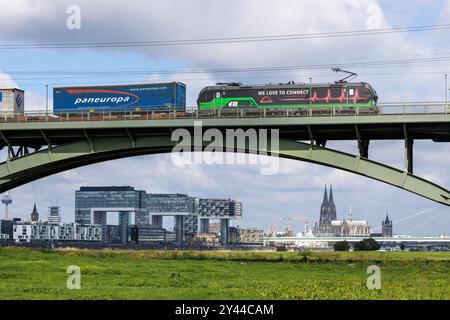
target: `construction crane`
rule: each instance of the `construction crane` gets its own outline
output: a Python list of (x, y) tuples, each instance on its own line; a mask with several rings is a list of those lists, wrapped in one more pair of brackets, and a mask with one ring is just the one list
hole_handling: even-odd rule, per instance
[(271, 224), (273, 225), (268, 225), (269, 229), (268, 235), (272, 237), (273, 237), (277, 234), (275, 234), (275, 229), (280, 225), (276, 224)]
[(293, 237), (291, 236), (295, 236), (294, 235), (292, 227), (292, 221), (295, 219), (291, 217), (287, 217), (289, 218), (280, 218), (280, 220), (285, 221), (287, 221), (287, 235)]

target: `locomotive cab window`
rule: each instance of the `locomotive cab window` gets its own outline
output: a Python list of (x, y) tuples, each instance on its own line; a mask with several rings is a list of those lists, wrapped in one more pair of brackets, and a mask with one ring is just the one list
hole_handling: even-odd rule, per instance
[(362, 87), (359, 92), (361, 97), (362, 97), (366, 98), (371, 96), (371, 94), (369, 90), (370, 89), (368, 89), (364, 87)]

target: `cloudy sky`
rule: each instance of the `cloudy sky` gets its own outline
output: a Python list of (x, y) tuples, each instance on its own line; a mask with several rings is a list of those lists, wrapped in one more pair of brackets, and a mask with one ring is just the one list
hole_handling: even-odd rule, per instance
[[(185, 82), (188, 87), (188, 103), (193, 106), (201, 87), (225, 81), (238, 81), (254, 84), (291, 81), (307, 82), (310, 76), (314, 82), (327, 82), (339, 79), (327, 68), (314, 68), (279, 72), (213, 73), (210, 69), (219, 68), (328, 65), (341, 66), (351, 63), (363, 63), (351, 69), (359, 74), (358, 80), (369, 82), (376, 88), (382, 102), (411, 101), (443, 101), (445, 96), (444, 73), (449, 72), (450, 30), (396, 33), (380, 35), (308, 39), (298, 40), (200, 45), (76, 49), (5, 49), (4, 45), (23, 44), (99, 43), (239, 37), (334, 32), (450, 24), (450, 1), (324, 0), (232, 0), (224, 1), (190, 0), (96, 0), (66, 1), (0, 0), (0, 46), (0, 87), (18, 86), (26, 91), (26, 110), (43, 110), (45, 101), (44, 83), (51, 86), (135, 83), (173, 80)], [(450, 233), (450, 209), (399, 189), (346, 172), (301, 162), (281, 160), (281, 170), (276, 176), (261, 176), (257, 165), (190, 165), (182, 167), (173, 165), (169, 154), (131, 158), (98, 164), (66, 172), (34, 182), (11, 191), (14, 202), (10, 211), (16, 216), (27, 217), (35, 200), (41, 213), (46, 214), (48, 205), (56, 202), (62, 207), (64, 221), (73, 221), (74, 191), (84, 185), (129, 185), (152, 192), (179, 192), (201, 197), (234, 198), (243, 201), (245, 217), (239, 224), (264, 228), (271, 224), (283, 224), (280, 218), (294, 217), (293, 225), (298, 231), (306, 220), (317, 221), (324, 185), (333, 184), (339, 217), (347, 216), (351, 204), (354, 216), (367, 219), (377, 230), (387, 212), (395, 220), (395, 233), (434, 234)], [(415, 173), (446, 187), (450, 187), (450, 144), (419, 141), (415, 145)], [(370, 150), (370, 158), (401, 168), (403, 163), (402, 142), (385, 142), (373, 141)], [(425, 58), (443, 58), (437, 62), (407, 64), (364, 66), (364, 62), (420, 59)], [(81, 30), (67, 29), (68, 9), (71, 5), (79, 6), (81, 14)], [(329, 144), (343, 151), (356, 152), (353, 141)], [(122, 73), (106, 76), (97, 73), (105, 71)], [(93, 72), (97, 74), (79, 75), (72, 72)], [(149, 71), (137, 75), (135, 71)]]

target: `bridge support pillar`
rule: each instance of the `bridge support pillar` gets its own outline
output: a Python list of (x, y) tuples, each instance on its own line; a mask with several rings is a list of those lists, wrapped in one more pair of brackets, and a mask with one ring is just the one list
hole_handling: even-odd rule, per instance
[(176, 216), (175, 217), (175, 228), (176, 241), (178, 244), (182, 244), (184, 240), (184, 216), (180, 215)]
[(370, 140), (366, 139), (363, 139), (361, 136), (359, 128), (356, 124), (355, 127), (355, 129), (356, 137), (358, 145), (358, 149), (359, 151), (360, 157), (368, 159), (368, 153)]
[(105, 226), (107, 225), (107, 212), (103, 211), (94, 211), (93, 216), (93, 224), (96, 224), (100, 225)]
[(321, 146), (319, 147), (325, 148), (327, 143), (327, 140), (323, 139), (317, 139), (316, 141), (316, 145)]
[(131, 217), (130, 212), (119, 212), (119, 228), (121, 243), (126, 245), (129, 241), (130, 231)]
[(364, 158), (368, 159), (369, 157), (369, 148), (370, 140), (363, 139), (359, 139), (358, 141), (358, 145), (359, 153), (362, 158)]
[(409, 174), (413, 174), (413, 148), (414, 140), (412, 139), (406, 138), (405, 141), (405, 169)]
[(200, 233), (205, 234), (209, 233), (209, 219), (202, 219), (204, 218), (200, 219)]
[(223, 219), (219, 220), (222, 222), (220, 223), (221, 229), (221, 244), (223, 245), (227, 245), (229, 242), (229, 228), (230, 222), (229, 224), (229, 219)]
[(163, 216), (159, 215), (152, 215), (152, 225), (156, 225), (161, 226), (163, 225)]

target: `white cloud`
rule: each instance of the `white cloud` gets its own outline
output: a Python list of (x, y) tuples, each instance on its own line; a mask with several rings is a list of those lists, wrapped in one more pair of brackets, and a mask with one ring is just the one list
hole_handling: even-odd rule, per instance
[(9, 74), (5, 73), (0, 70), (0, 88), (18, 88), (18, 84), (13, 80)]
[[(25, 91), (25, 111), (29, 112), (30, 111), (44, 111), (46, 107), (46, 97), (41, 94), (34, 91)], [(10, 74), (5, 73), (0, 70), (0, 88), (21, 88), (17, 82), (12, 78)], [(53, 98), (49, 97), (49, 106), (51, 110), (52, 100)]]
[[(258, 0), (215, 2), (196, 0), (153, 1), (135, 0), (131, 4), (121, 1), (101, 0), (93, 2), (86, 0), (77, 1), (82, 13), (82, 29), (75, 31), (65, 28), (66, 8), (73, 2), (66, 0), (56, 2), (42, 1), (18, 0), (2, 4), (3, 17), (0, 21), (0, 28), (9, 30), (0, 36), (4, 41), (41, 43), (88, 42), (106, 42), (189, 39), (307, 33), (366, 29), (373, 19), (373, 8), (380, 7), (377, 0), (353, 1), (326, 1)], [(379, 36), (346, 37), (293, 41), (283, 41), (248, 43), (113, 49), (114, 54), (124, 50), (141, 53), (157, 64), (166, 65), (171, 61), (180, 66), (203, 68), (214, 66), (267, 66), (300, 65), (315, 63), (329, 64), (347, 61), (362, 61), (386, 57), (397, 58), (428, 55), (436, 49), (427, 36), (410, 37), (404, 33)], [(434, 74), (388, 76), (389, 72), (398, 71), (398, 67), (376, 69), (356, 68), (363, 73), (377, 72), (385, 75), (361, 76), (360, 80), (370, 80), (378, 90), (383, 101), (416, 100), (434, 100), (443, 98), (442, 90), (437, 89), (442, 82), (442, 75)], [(291, 80), (306, 81), (312, 70), (278, 73), (233, 73), (208, 75), (174, 74), (170, 76), (188, 83), (189, 102), (194, 104), (200, 87), (221, 80), (238, 80), (267, 82), (273, 77), (283, 81)], [(377, 15), (380, 27), (387, 27), (391, 25), (381, 10)], [(335, 81), (337, 76), (327, 77), (313, 78), (317, 81)], [(407, 72), (419, 72), (424, 70), (418, 67), (409, 67)], [(330, 74), (330, 70), (318, 70), (311, 73)], [(66, 51), (62, 54), (73, 55), (79, 51)], [(105, 54), (111, 54), (107, 49), (98, 49)], [(117, 60), (126, 68), (126, 61)]]

